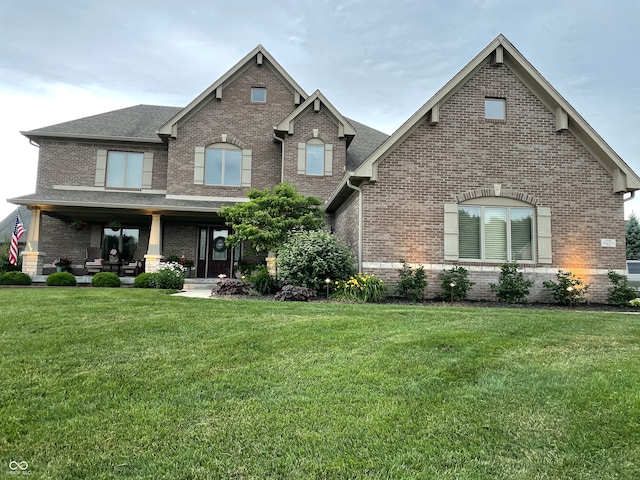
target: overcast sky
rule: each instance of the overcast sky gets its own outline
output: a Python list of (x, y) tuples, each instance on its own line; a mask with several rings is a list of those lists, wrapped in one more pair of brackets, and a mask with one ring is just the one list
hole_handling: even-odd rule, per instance
[[(3, 173), (0, 177), (0, 219), (16, 208), (3, 199), (35, 192), (38, 149), (18, 132), (138, 104), (184, 106), (260, 43), (309, 94), (318, 88), (344, 115), (390, 134), (499, 34), (503, 33), (636, 172), (640, 172), (640, 2), (636, 0), (594, 0), (516, 1), (500, 0), (376, 1), (372, 0), (316, 1), (121, 0), (0, 0), (0, 127), (4, 141), (0, 156)], [(627, 203), (627, 207), (640, 214), (640, 199)]]

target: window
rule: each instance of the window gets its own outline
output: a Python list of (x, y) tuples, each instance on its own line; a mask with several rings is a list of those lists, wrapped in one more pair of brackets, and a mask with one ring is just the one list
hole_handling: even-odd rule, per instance
[(310, 140), (306, 145), (306, 164), (305, 173), (308, 175), (324, 175), (324, 157), (325, 151), (324, 144), (319, 140)]
[(102, 243), (102, 259), (108, 259), (111, 251), (114, 249), (117, 251), (117, 255), (120, 260), (128, 259), (132, 259), (137, 248), (138, 248), (140, 236), (140, 230), (136, 228), (124, 228), (114, 231), (111, 228), (103, 228)]
[(506, 116), (506, 100), (501, 98), (485, 98), (485, 119), (500, 120), (505, 120)]
[(459, 253), (459, 259), (493, 261), (533, 261), (533, 209), (524, 207), (509, 207), (468, 205), (458, 207)]
[(321, 176), (331, 176), (333, 168), (333, 144), (326, 144), (320, 139), (316, 137), (310, 139), (305, 143), (298, 143), (298, 175)]
[(143, 153), (109, 151), (107, 156), (106, 175), (106, 187), (137, 188), (142, 188), (143, 178)]
[(242, 150), (233, 147), (229, 145), (224, 147), (210, 147), (206, 149), (204, 171), (204, 185), (216, 185), (237, 186), (241, 186), (242, 168)]
[(258, 87), (255, 87), (251, 88), (251, 102), (254, 103), (265, 103), (266, 101), (266, 88)]

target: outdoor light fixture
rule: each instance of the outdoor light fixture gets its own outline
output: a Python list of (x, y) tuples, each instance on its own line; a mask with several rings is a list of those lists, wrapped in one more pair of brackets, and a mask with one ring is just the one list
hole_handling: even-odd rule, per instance
[(327, 277), (325, 280), (327, 295), (327, 300), (329, 297), (329, 288), (331, 281), (331, 279)]
[(570, 286), (566, 288), (567, 293), (568, 291), (569, 296), (570, 308), (572, 308), (573, 293), (572, 295), (572, 293), (574, 289), (572, 286)]
[(451, 303), (453, 302), (454, 294), (454, 288), (456, 285), (456, 283), (455, 282), (451, 282), (449, 285), (451, 288)]

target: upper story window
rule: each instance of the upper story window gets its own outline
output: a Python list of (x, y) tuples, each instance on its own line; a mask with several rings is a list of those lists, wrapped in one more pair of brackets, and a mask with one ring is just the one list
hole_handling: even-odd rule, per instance
[(131, 152), (109, 151), (107, 155), (106, 170), (106, 187), (136, 188), (142, 188), (143, 178), (143, 161), (144, 157), (143, 153)]
[(506, 120), (506, 100), (503, 98), (485, 98), (485, 119), (498, 120)]
[(533, 208), (471, 205), (462, 205), (458, 207), (459, 253), (459, 259), (490, 261), (533, 261), (533, 241), (534, 235)]
[(204, 185), (211, 185), (240, 186), (242, 181), (242, 150), (234, 146), (227, 144), (215, 145), (207, 148), (205, 154), (204, 177)]
[(305, 171), (306, 175), (324, 175), (325, 171), (325, 144), (320, 140), (315, 138), (308, 141), (306, 145), (306, 160)]
[(266, 88), (260, 87), (255, 87), (251, 88), (251, 102), (254, 103), (265, 103), (266, 101)]

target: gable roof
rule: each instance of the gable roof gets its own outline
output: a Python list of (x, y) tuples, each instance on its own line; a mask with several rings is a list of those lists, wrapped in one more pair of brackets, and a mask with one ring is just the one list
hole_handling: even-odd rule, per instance
[(141, 141), (155, 143), (163, 143), (156, 133), (156, 129), (182, 109), (178, 107), (148, 105), (139, 105), (78, 119), (21, 133), (32, 140), (43, 137), (66, 138), (126, 141)]
[(177, 133), (177, 125), (180, 120), (197, 110), (212, 97), (222, 98), (225, 86), (232, 82), (239, 75), (254, 62), (262, 65), (266, 62), (288, 87), (296, 100), (296, 105), (308, 97), (307, 93), (295, 81), (272, 56), (262, 45), (258, 45), (226, 73), (206, 89), (179, 112), (158, 129), (157, 134), (161, 136), (171, 136), (175, 137)]
[[(403, 124), (352, 173), (351, 177), (376, 181), (378, 163), (383, 160), (426, 119), (437, 123), (439, 104), (444, 102), (481, 68), (489, 61), (506, 64), (513, 73), (543, 102), (550, 111), (555, 113), (558, 121), (563, 125), (557, 129), (568, 129), (614, 178), (614, 192), (630, 192), (640, 189), (640, 179), (633, 171), (578, 113), (523, 56), (502, 34), (496, 38)], [(342, 188), (346, 185), (346, 179), (343, 179)]]
[[(346, 118), (333, 106), (319, 90), (317, 90), (311, 95), (295, 109), (273, 129), (277, 132), (285, 132), (290, 134), (294, 134), (294, 128), (295, 120), (308, 109), (312, 108), (319, 111), (320, 105), (324, 105), (330, 115), (337, 122), (339, 133), (339, 138), (347, 137), (347, 145), (356, 133), (356, 131)], [(318, 101), (316, 105), (316, 100)]]

